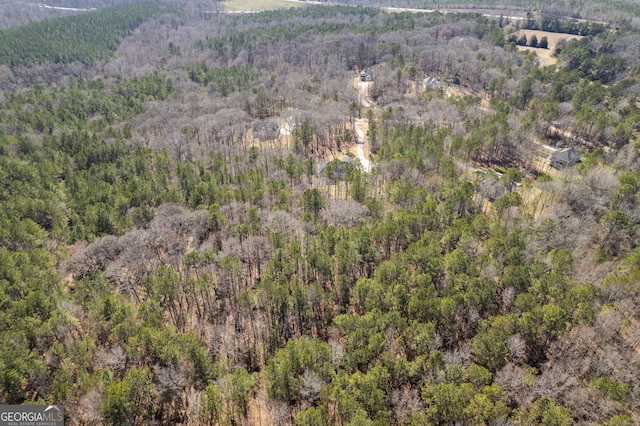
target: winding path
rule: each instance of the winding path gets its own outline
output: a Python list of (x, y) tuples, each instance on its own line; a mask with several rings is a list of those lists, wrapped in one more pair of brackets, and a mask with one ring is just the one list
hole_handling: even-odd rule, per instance
[(357, 156), (364, 172), (369, 173), (371, 172), (372, 165), (370, 160), (366, 158), (364, 151), (366, 140), (365, 136), (365, 132), (361, 126), (368, 121), (364, 119), (357, 119), (355, 122), (355, 129), (357, 137), (357, 146), (356, 144), (357, 152)]

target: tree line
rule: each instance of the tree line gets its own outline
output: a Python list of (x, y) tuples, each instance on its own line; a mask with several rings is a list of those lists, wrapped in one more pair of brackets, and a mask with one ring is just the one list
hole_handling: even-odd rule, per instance
[(526, 19), (520, 23), (520, 28), (545, 31), (557, 33), (562, 33), (586, 36), (590, 35), (595, 36), (604, 32), (607, 30), (607, 25), (599, 22), (594, 22), (562, 19), (552, 16), (544, 15), (537, 19), (530, 18)]

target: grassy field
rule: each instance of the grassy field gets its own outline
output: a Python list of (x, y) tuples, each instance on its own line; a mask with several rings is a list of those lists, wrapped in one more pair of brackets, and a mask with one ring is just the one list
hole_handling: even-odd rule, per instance
[(541, 66), (546, 66), (556, 64), (557, 59), (551, 56), (552, 55), (559, 40), (564, 39), (566, 40), (583, 38), (583, 36), (568, 34), (546, 32), (538, 30), (520, 30), (515, 33), (518, 38), (524, 33), (529, 41), (534, 34), (537, 38), (539, 42), (542, 37), (547, 37), (548, 41), (548, 49), (533, 48), (528, 46), (518, 46), (518, 50), (523, 51), (534, 51), (537, 55), (540, 61)]
[(293, 7), (300, 7), (305, 3), (285, 0), (228, 0), (223, 2), (224, 10), (230, 12), (256, 12), (279, 9), (287, 9)]

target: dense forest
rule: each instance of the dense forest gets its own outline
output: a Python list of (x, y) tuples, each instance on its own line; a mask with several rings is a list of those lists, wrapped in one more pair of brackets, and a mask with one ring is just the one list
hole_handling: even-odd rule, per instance
[(116, 48), (120, 40), (149, 17), (164, 12), (178, 12), (158, 3), (136, 3), (53, 20), (48, 20), (0, 32), (0, 53), (1, 63), (11, 65), (28, 65), (41, 62), (68, 63), (76, 61), (84, 63), (92, 63), (100, 59), (108, 59)]
[[(601, 2), (585, 2), (580, 12), (597, 23), (539, 8), (521, 20), (505, 12), (492, 17), (468, 12), (491, 4), (455, 2), (465, 13), (388, 12), (378, 7), (307, 5), (252, 14), (223, 14), (221, 4), (69, 1), (50, 2), (52, 16), (37, 8), (29, 24), (2, 31), (0, 44), (0, 338), (0, 404), (63, 404), (67, 425), (305, 425), (632, 425), (640, 423), (640, 30), (634, 2), (620, 2), (604, 13)], [(581, 161), (563, 168), (549, 167), (550, 158), (568, 147), (581, 152)], [(570, 3), (551, 1), (546, 7), (565, 10)], [(2, 4), (4, 17), (18, 6)], [(514, 10), (523, 11), (529, 3), (519, 1)], [(34, 43), (37, 32), (49, 43)]]

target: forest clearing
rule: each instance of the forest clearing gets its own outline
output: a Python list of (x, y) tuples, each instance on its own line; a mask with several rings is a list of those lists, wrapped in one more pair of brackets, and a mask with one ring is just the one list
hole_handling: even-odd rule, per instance
[(303, 1), (291, 0), (226, 0), (221, 2), (224, 11), (231, 12), (241, 12), (245, 11), (249, 12), (270, 11), (268, 10), (286, 9), (294, 7), (302, 6)]
[(557, 60), (554, 56), (554, 52), (559, 41), (561, 40), (565, 41), (582, 38), (583, 36), (550, 32), (537, 30), (519, 30), (515, 32), (516, 37), (520, 38), (524, 34), (528, 40), (531, 40), (533, 36), (536, 36), (537, 40), (539, 40), (546, 36), (548, 43), (548, 47), (546, 49), (528, 46), (518, 46), (518, 50), (523, 51), (532, 51), (538, 56), (541, 66), (546, 66), (556, 64)]

